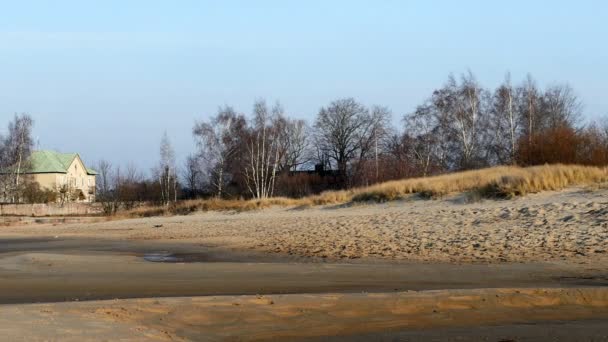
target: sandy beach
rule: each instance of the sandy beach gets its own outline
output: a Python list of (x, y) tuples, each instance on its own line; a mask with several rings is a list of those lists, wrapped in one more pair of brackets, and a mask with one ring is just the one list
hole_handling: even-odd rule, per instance
[(0, 228), (0, 332), (11, 340), (98, 340), (97, 335), (110, 340), (357, 340), (446, 340), (463, 341), (532, 340), (550, 331), (557, 340), (600, 340), (608, 338), (608, 229), (607, 190), (572, 189), (560, 192), (548, 192), (508, 201), (469, 202), (463, 195), (436, 200), (411, 199), (397, 202), (336, 207), (274, 208), (251, 212), (203, 212), (185, 216), (145, 218), (91, 223), (10, 225)]

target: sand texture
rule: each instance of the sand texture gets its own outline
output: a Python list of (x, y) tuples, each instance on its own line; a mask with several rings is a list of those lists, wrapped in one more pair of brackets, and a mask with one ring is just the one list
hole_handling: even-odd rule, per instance
[[(44, 340), (78, 341), (107, 340), (149, 341), (244, 341), (289, 340), (327, 336), (344, 337), (364, 335), (373, 332), (380, 332), (385, 336), (413, 330), (432, 331), (443, 328), (507, 325), (520, 323), (537, 324), (536, 330), (543, 329), (543, 322), (575, 320), (608, 321), (608, 289), (497, 289), (492, 290), (463, 290), (408, 292), (388, 294), (334, 294), (312, 295), (236, 296), (178, 298), (139, 299), (75, 303), (5, 306), (0, 313), (0, 335), (11, 340), (39, 341)], [(476, 337), (465, 330), (458, 333), (460, 340), (469, 340)], [(581, 337), (574, 331), (566, 335), (569, 339)], [(505, 336), (519, 336), (514, 330)]]
[(64, 225), (36, 225), (0, 228), (2, 234), (102, 237), (135, 240), (168, 240), (192, 242), (235, 249), (338, 260), (368, 258), (373, 259), (464, 263), (471, 262), (538, 262), (560, 260), (579, 262), (608, 260), (608, 192), (604, 190), (592, 192), (577, 189), (567, 191), (544, 193), (514, 200), (490, 201), (466, 204), (463, 198), (449, 198), (441, 200), (415, 200), (337, 208), (329, 207), (304, 209), (294, 208), (275, 208), (255, 212), (235, 213), (209, 212), (185, 216), (148, 218), (118, 221)]

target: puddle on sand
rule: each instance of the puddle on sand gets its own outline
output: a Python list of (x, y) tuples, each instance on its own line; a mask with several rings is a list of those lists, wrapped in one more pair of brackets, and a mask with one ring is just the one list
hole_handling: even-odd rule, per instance
[(175, 263), (187, 263), (202, 262), (209, 261), (209, 257), (201, 253), (174, 253), (163, 251), (161, 252), (157, 252), (147, 253), (143, 255), (143, 259), (150, 262)]
[(155, 253), (150, 253), (144, 254), (143, 259), (150, 262), (182, 262), (181, 260), (170, 253), (157, 252)]

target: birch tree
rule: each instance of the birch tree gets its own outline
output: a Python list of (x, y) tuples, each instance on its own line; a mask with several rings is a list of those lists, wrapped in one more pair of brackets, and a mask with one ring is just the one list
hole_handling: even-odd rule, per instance
[(160, 160), (157, 172), (161, 193), (161, 200), (164, 205), (169, 205), (170, 201), (177, 201), (177, 175), (175, 163), (175, 154), (166, 131), (161, 138), (160, 149)]
[(192, 132), (198, 148), (197, 156), (201, 158), (205, 165), (204, 166), (208, 174), (208, 180), (216, 196), (220, 199), (223, 195), (226, 184), (231, 181), (231, 165), (235, 160), (239, 150), (243, 148), (242, 143), (243, 130), (246, 124), (244, 116), (238, 113), (229, 105), (219, 109), (217, 115), (206, 121), (196, 122)]
[(452, 74), (444, 87), (434, 92), (431, 101), (440, 117), (441, 131), (449, 134), (450, 145), (448, 154), (451, 159), (452, 167), (459, 169), (466, 169), (479, 166), (483, 149), (482, 140), (487, 120), (487, 92), (479, 86), (479, 85), (470, 71), (468, 74), (462, 75), (459, 84)]
[(457, 88), (457, 107), (454, 116), (456, 120), (456, 127), (458, 140), (460, 140), (462, 159), (461, 164), (463, 169), (470, 168), (475, 166), (475, 162), (476, 155), (482, 146), (480, 146), (480, 140), (482, 132), (483, 117), (482, 106), (484, 91), (478, 84), (471, 72), (462, 76), (460, 87)]
[(33, 149), (34, 144), (31, 132), (33, 124), (33, 119), (27, 114), (19, 115), (15, 114), (13, 121), (9, 122), (7, 135), (2, 142), (3, 147), (1, 153), (2, 157), (1, 165), (4, 170), (10, 170), (10, 172), (4, 174), (3, 181), (6, 195), (13, 202), (19, 202), (20, 198), (19, 192), (20, 188), (23, 184), (22, 177), (23, 173), (27, 171), (29, 158)]
[(254, 108), (254, 113), (247, 144), (248, 160), (244, 170), (246, 184), (249, 191), (254, 198), (261, 199), (273, 196), (276, 179), (279, 168), (280, 157), (278, 119), (283, 116), (284, 111), (281, 105), (277, 103), (272, 109), (269, 109), (265, 101), (261, 100), (255, 103)]
[(376, 105), (371, 108), (370, 115), (367, 121), (365, 132), (361, 136), (362, 140), (361, 145), (360, 159), (366, 159), (373, 153), (375, 177), (376, 183), (379, 179), (379, 159), (385, 148), (391, 131), (390, 126), (390, 122), (392, 114), (390, 110), (386, 107)]
[(530, 74), (528, 74), (524, 83), (521, 88), (522, 97), (525, 98), (521, 105), (522, 119), (524, 122), (524, 133), (527, 138), (528, 144), (528, 148), (530, 150), (538, 121), (538, 111), (540, 94), (535, 81)]
[(433, 105), (427, 104), (418, 107), (415, 112), (405, 116), (404, 120), (406, 137), (405, 142), (409, 143), (417, 169), (423, 177), (428, 176), (433, 164), (440, 164), (442, 148), (441, 140), (442, 136), (442, 127), (440, 118)]
[(495, 91), (493, 95), (488, 129), (492, 140), (490, 146), (498, 164), (514, 164), (516, 161), (517, 145), (521, 132), (520, 126), (522, 122), (522, 115), (520, 111), (520, 92), (512, 86), (510, 74), (507, 74), (504, 81)]

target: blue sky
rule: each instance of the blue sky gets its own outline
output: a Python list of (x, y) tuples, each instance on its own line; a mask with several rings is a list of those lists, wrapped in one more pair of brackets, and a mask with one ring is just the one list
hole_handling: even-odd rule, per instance
[(291, 115), (312, 121), (319, 108), (336, 98), (353, 97), (368, 105), (379, 104), (390, 107), (398, 121), (445, 81), (449, 73), (461, 73), (470, 68), (484, 86), (495, 87), (509, 70), (514, 80), (519, 82), (530, 71), (542, 86), (567, 81), (585, 103), (585, 111), (590, 118), (608, 114), (608, 46), (607, 1), (601, 1), (362, 1), (59, 1), (1, 1), (0, 13), (0, 130), (14, 113), (28, 112), (36, 119), (35, 133), (41, 147), (81, 153), (86, 162), (91, 163), (104, 158), (123, 165), (130, 161), (147, 170), (156, 162), (160, 137), (167, 131), (181, 159), (194, 150), (194, 144), (190, 132), (194, 121), (214, 114), (220, 105), (229, 104), (248, 114), (255, 99), (280, 100)]

